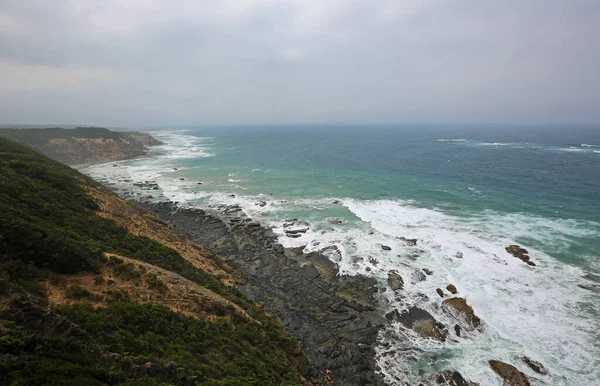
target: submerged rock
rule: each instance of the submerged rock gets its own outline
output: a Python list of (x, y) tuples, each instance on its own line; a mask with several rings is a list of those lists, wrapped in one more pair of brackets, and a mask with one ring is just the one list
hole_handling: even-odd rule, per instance
[(404, 282), (402, 278), (398, 273), (397, 271), (393, 270), (388, 272), (388, 283), (391, 289), (395, 291), (399, 290), (403, 290)]
[(490, 360), (489, 364), (493, 371), (497, 373), (505, 382), (507, 384), (511, 386), (530, 386), (530, 383), (527, 377), (515, 367), (509, 364), (496, 360)]
[(457, 293), (457, 289), (453, 284), (449, 284), (446, 288), (450, 293), (455, 294)]
[(600, 293), (600, 285), (582, 284), (578, 284), (578, 287), (594, 292), (596, 292)]
[(329, 221), (333, 224), (342, 224), (343, 222), (343, 220), (339, 218), (335, 217), (334, 218), (330, 218)]
[(540, 363), (525, 356), (520, 359), (524, 362), (524, 363), (534, 371), (537, 373), (542, 374), (546, 374), (548, 373), (547, 369)]
[(471, 306), (467, 304), (466, 299), (459, 297), (456, 297), (447, 299), (442, 302), (442, 308), (447, 312), (452, 313), (456, 313), (462, 317), (467, 323), (476, 328), (476, 327), (480, 326), (481, 322), (480, 318), (476, 316)]
[(381, 249), (385, 251), (391, 251), (391, 247), (385, 245), (381, 245)]
[(400, 237), (400, 240), (404, 241), (408, 246), (416, 246), (417, 244), (417, 239), (408, 239), (404, 237)]
[(411, 282), (413, 283), (417, 283), (426, 280), (426, 275), (420, 270), (415, 270), (411, 275)]

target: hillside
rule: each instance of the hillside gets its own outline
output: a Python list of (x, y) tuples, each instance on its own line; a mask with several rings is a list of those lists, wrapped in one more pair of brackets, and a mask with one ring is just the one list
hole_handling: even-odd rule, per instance
[(146, 146), (161, 144), (151, 136), (147, 134), (136, 132), (119, 132), (97, 127), (79, 127), (72, 129), (55, 128), (35, 129), (0, 129), (0, 135), (17, 142), (27, 145), (51, 158), (70, 165), (106, 162), (143, 156), (147, 150)]
[(57, 384), (90, 385), (117, 384), (142, 385), (174, 384), (179, 385), (274, 385), (302, 383), (304, 360), (297, 339), (287, 335), (278, 319), (263, 312), (261, 305), (250, 301), (234, 287), (239, 274), (219, 257), (200, 245), (182, 237), (170, 226), (151, 213), (130, 205), (87, 177), (68, 167), (13, 142), (0, 138), (0, 313), (0, 384), (15, 385)]

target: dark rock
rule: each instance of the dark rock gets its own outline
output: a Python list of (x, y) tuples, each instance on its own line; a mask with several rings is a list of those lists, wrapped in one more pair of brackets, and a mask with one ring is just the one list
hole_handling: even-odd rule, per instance
[(391, 251), (391, 247), (385, 245), (381, 245), (381, 249), (385, 251)]
[(455, 294), (457, 293), (457, 289), (456, 288), (453, 284), (449, 284), (446, 288), (451, 294)]
[(536, 266), (536, 265), (533, 261), (529, 260), (526, 262), (526, 263), (531, 266)]
[(457, 324), (454, 326), (455, 334), (460, 337), (461, 335), (461, 327)]
[(425, 272), (425, 274), (430, 275), (434, 274), (432, 273), (434, 272), (429, 269), (425, 268), (423, 268), (423, 272)]
[(525, 356), (520, 359), (524, 362), (524, 363), (534, 371), (537, 373), (542, 374), (547, 374), (548, 372), (546, 368), (539, 362), (533, 360)]
[(435, 377), (436, 382), (441, 385), (456, 386), (476, 386), (479, 384), (467, 380), (457, 371), (443, 371), (445, 372), (438, 373)]
[(385, 316), (388, 321), (398, 321), (404, 325), (404, 326), (413, 330), (423, 337), (427, 338), (431, 338), (444, 342), (448, 332), (444, 325), (436, 321), (432, 315), (426, 311), (417, 307), (413, 306), (409, 310), (405, 310), (401, 313), (397, 310), (387, 313)]
[(463, 257), (463, 253), (459, 251), (459, 253), (458, 251), (455, 255), (456, 258), (462, 259)]
[(530, 382), (524, 373), (520, 372), (518, 369), (511, 365), (497, 360), (490, 360), (489, 364), (493, 371), (497, 373), (505, 382), (507, 384), (511, 386), (530, 386)]
[[(251, 226), (245, 221), (235, 223), (235, 228), (220, 213), (177, 208), (168, 203), (143, 205), (155, 211), (162, 219), (173, 224), (188, 237), (203, 244), (217, 254), (228, 257), (228, 263), (240, 270), (247, 281), (239, 289), (252, 300), (263, 302), (265, 310), (281, 319), (289, 333), (297, 337), (302, 343), (308, 361), (306, 379), (323, 379), (321, 371), (331, 370), (330, 378), (340, 385), (383, 385), (376, 372), (375, 351), (378, 333), (385, 321), (381, 311), (375, 308), (376, 302), (374, 295), (378, 290), (375, 279), (359, 276), (349, 276), (339, 275), (336, 264), (324, 255), (324, 251), (307, 253), (297, 250), (287, 249), (277, 242), (272, 232), (255, 223)], [(286, 222), (296, 222), (298, 219), (290, 219)]]
[(267, 205), (268, 204), (264, 201), (261, 201), (255, 204), (256, 205), (257, 205), (261, 207), (263, 207)]
[(442, 289), (438, 288), (436, 288), (436, 292), (437, 292), (439, 296), (443, 298), (444, 297), (444, 293)]
[(341, 201), (339, 200), (335, 200), (331, 202), (333, 203), (332, 204), (338, 205), (336, 204), (341, 204)]
[(342, 224), (343, 222), (343, 220), (339, 218), (335, 217), (334, 218), (330, 218), (329, 221), (333, 224)]
[(197, 182), (197, 185), (202, 185), (202, 182)]
[(186, 179), (182, 177), (178, 179), (182, 181)]
[(600, 285), (584, 284), (578, 284), (578, 287), (591, 291), (600, 293)]
[(404, 285), (404, 282), (402, 278), (398, 273), (397, 271), (393, 270), (388, 272), (388, 284), (392, 290), (396, 291), (398, 290), (402, 290)]

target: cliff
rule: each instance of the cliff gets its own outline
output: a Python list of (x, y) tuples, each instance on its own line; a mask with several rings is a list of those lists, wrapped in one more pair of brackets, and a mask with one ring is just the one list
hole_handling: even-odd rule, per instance
[(0, 129), (0, 135), (28, 146), (57, 161), (71, 165), (108, 162), (139, 157), (146, 154), (147, 146), (160, 144), (161, 143), (148, 134), (136, 132), (117, 132), (102, 128), (85, 128), (79, 127), (74, 129), (53, 128), (39, 129)]
[(287, 334), (279, 320), (263, 311), (262, 305), (249, 300), (234, 286), (241, 276), (226, 261), (200, 244), (183, 237), (171, 226), (149, 212), (131, 205), (82, 174), (16, 143), (0, 138), (0, 213), (0, 375), (0, 384), (90, 384), (188, 385), (203, 384), (259, 385), (302, 384), (305, 362), (299, 341)]

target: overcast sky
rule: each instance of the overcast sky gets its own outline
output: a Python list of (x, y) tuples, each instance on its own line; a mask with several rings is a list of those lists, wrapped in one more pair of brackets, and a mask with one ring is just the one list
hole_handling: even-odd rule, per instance
[(378, 122), (397, 123), (555, 123), (600, 124), (600, 0), (488, 0), (169, 0), (0, 0), (0, 123), (67, 123), (138, 127), (147, 126), (199, 124)]

